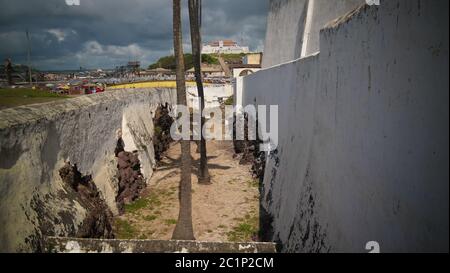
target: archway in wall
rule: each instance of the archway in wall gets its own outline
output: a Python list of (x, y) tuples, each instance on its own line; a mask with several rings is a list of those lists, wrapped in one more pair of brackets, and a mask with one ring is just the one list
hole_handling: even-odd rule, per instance
[(249, 75), (254, 73), (255, 72), (249, 69), (247, 69), (242, 71), (241, 71), (239, 75), (240, 77)]

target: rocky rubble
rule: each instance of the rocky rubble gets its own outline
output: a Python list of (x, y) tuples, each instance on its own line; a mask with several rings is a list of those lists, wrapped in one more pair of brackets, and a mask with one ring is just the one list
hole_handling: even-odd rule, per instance
[(153, 140), (155, 155), (155, 160), (160, 161), (163, 153), (168, 149), (172, 139), (170, 135), (170, 129), (174, 120), (169, 114), (170, 110), (167, 104), (166, 105), (162, 105), (158, 107), (155, 113), (155, 117), (153, 118), (154, 126), (154, 133)]
[(141, 172), (141, 167), (137, 152), (132, 152), (122, 151), (117, 154), (117, 163), (119, 184), (119, 188), (118, 195), (116, 198), (117, 205), (121, 214), (124, 209), (124, 205), (129, 203), (137, 199), (139, 195), (146, 185), (145, 180)]
[[(259, 181), (263, 181), (265, 168), (266, 154), (264, 151), (259, 151), (259, 144), (263, 143), (260, 139), (254, 140), (249, 140), (248, 131), (248, 115), (245, 115), (244, 120), (244, 140), (236, 140), (236, 137), (234, 139), (234, 149), (237, 157), (239, 157), (239, 164), (245, 165), (250, 163), (253, 167), (251, 168), (253, 177), (261, 180)], [(236, 119), (234, 119), (233, 126), (234, 130), (236, 130)], [(234, 132), (235, 137), (237, 132)]]
[[(146, 183), (141, 170), (141, 165), (137, 151), (129, 152), (125, 150), (125, 145), (122, 136), (121, 130), (118, 130), (117, 135), (118, 138), (115, 150), (115, 154), (117, 158), (117, 163), (119, 186), (118, 194), (116, 198), (116, 202), (120, 213), (124, 213), (124, 205), (132, 202), (139, 198), (139, 194), (145, 189)], [(173, 118), (169, 114), (170, 110), (168, 104), (158, 106), (153, 119), (154, 127), (154, 134), (152, 139), (154, 147), (155, 160), (158, 162), (161, 158), (162, 154), (168, 149), (172, 139), (170, 135), (170, 128), (173, 122)]]
[(113, 215), (112, 213), (101, 196), (97, 188), (90, 175), (83, 176), (78, 170), (77, 165), (71, 165), (70, 162), (66, 162), (64, 166), (58, 171), (64, 183), (76, 192), (76, 199), (87, 212), (87, 214), (80, 227), (78, 227), (76, 234), (72, 234), (73, 236), (81, 238), (114, 238), (112, 230), (112, 223)]

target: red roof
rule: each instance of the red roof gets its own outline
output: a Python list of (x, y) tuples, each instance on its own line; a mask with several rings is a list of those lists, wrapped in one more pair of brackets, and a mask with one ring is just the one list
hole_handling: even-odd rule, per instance
[[(224, 46), (234, 46), (238, 44), (235, 41), (231, 40), (222, 40)], [(212, 41), (208, 43), (211, 46), (218, 47), (220, 44), (220, 40), (215, 40), (217, 41)]]

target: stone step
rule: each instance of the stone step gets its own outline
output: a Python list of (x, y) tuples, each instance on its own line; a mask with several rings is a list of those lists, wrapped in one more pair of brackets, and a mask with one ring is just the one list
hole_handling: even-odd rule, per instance
[(44, 241), (44, 252), (69, 253), (276, 253), (276, 244), (263, 242), (243, 242), (239, 243), (231, 242), (210, 242), (192, 241), (170, 240), (143, 240), (95, 239), (72, 238), (62, 237), (47, 237)]

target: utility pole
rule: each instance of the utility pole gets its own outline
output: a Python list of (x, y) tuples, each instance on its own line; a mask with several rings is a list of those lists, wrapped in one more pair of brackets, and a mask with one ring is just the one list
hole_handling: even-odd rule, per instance
[(28, 29), (26, 31), (26, 35), (28, 43), (28, 51), (27, 55), (28, 63), (28, 68), (29, 78), (30, 86), (32, 86), (32, 77), (31, 60), (31, 42), (29, 34)]

